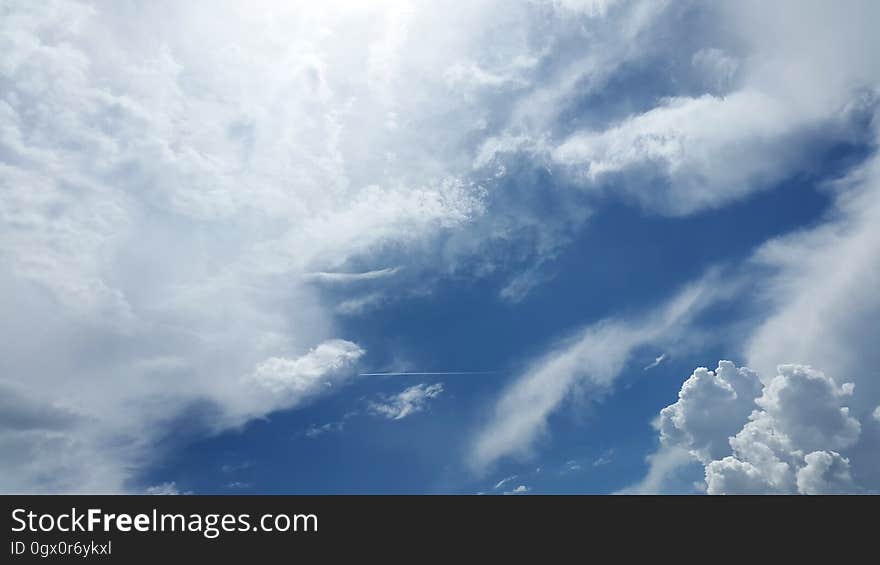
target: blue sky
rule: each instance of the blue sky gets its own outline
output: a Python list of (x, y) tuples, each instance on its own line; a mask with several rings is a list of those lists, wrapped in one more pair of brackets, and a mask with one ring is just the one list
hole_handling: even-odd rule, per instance
[(880, 79), (874, 2), (720, 2), (612, 0), (477, 1), (457, 4), (394, 0), (335, 2), (108, 3), (60, 0), (50, 5), (9, 2), (0, 26), (0, 313), (0, 492), (299, 493), (862, 493), (880, 490), (880, 382), (876, 378), (880, 272), (880, 160), (876, 135)]
[[(534, 493), (613, 493), (639, 480), (648, 468), (643, 456), (657, 447), (656, 431), (649, 424), (661, 408), (675, 401), (683, 376), (697, 365), (710, 365), (717, 359), (737, 357), (739, 344), (734, 336), (717, 337), (679, 358), (649, 345), (636, 353), (611, 395), (597, 404), (565, 406), (551, 420), (552, 438), (529, 460), (508, 462), (477, 478), (464, 466), (469, 432), (479, 425), (482, 411), (530, 357), (540, 354), (547, 341), (620, 311), (634, 311), (651, 306), (719, 262), (737, 264), (765, 240), (820, 222), (831, 201), (819, 185), (840, 173), (841, 162), (850, 166), (864, 157), (864, 147), (848, 145), (821, 149), (812, 155), (817, 169), (784, 181), (731, 206), (682, 218), (652, 216), (636, 207), (611, 200), (602, 203), (592, 221), (577, 231), (562, 253), (545, 268), (554, 275), (521, 301), (513, 304), (497, 298), (508, 272), (476, 280), (439, 280), (429, 296), (404, 299), (378, 311), (357, 317), (343, 326), (344, 335), (365, 347), (369, 352), (361, 362), (366, 371), (383, 371), (398, 351), (407, 351), (410, 371), (494, 371), (486, 374), (365, 377), (337, 394), (299, 410), (276, 414), (246, 427), (178, 450), (149, 475), (148, 483), (170, 482), (193, 492), (346, 493), (498, 493), (494, 485), (508, 476), (507, 491), (523, 483)], [(366, 401), (384, 393), (394, 393), (421, 382), (442, 383), (445, 391), (424, 411), (397, 423), (362, 413)], [(670, 488), (676, 492), (690, 492), (702, 473), (692, 468)], [(719, 308), (745, 319), (746, 300), (739, 297)], [(729, 332), (736, 319), (722, 324), (709, 320), (707, 330)], [(307, 430), (329, 424), (330, 430), (310, 438)], [(644, 369), (665, 353), (666, 357), (655, 367)], [(552, 183), (554, 179), (543, 174), (538, 182)]]

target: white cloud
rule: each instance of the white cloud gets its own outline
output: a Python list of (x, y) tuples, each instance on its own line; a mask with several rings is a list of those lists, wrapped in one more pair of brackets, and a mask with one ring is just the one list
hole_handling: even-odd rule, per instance
[[(865, 430), (856, 443), (840, 453), (849, 460), (849, 470), (854, 481), (861, 489), (880, 491), (880, 434), (869, 425), (872, 412), (880, 402), (880, 384), (870, 369), (880, 361), (875, 339), (880, 332), (880, 302), (876, 290), (880, 285), (880, 240), (876, 227), (880, 214), (880, 160), (876, 156), (834, 186), (836, 204), (828, 221), (818, 227), (769, 242), (760, 249), (754, 261), (757, 268), (769, 271), (769, 280), (761, 297), (760, 307), (767, 313), (745, 344), (745, 358), (762, 376), (771, 375), (773, 364), (779, 361), (803, 363), (822, 368), (827, 374), (842, 375), (854, 384), (854, 389), (846, 404), (852, 418), (862, 423)], [(816, 446), (818, 450), (835, 451), (834, 446)]]
[(386, 301), (386, 296), (380, 292), (375, 292), (342, 301), (335, 307), (334, 311), (338, 314), (346, 316), (357, 316), (378, 308)]
[(598, 457), (592, 461), (592, 467), (598, 467), (602, 466), (607, 465), (613, 462), (614, 455), (615, 451), (614, 449), (608, 449)]
[(798, 492), (805, 494), (844, 494), (857, 492), (857, 488), (852, 479), (849, 468), (849, 460), (841, 457), (839, 453), (831, 451), (817, 451), (805, 455), (805, 466), (798, 470), (796, 483)]
[[(551, 149), (552, 161), (567, 168), (588, 187), (607, 186), (612, 190), (624, 190), (649, 209), (672, 214), (684, 214), (721, 205), (767, 186), (807, 166), (813, 132), (820, 131), (824, 139), (850, 140), (859, 135), (848, 121), (861, 110), (857, 104), (859, 88), (876, 89), (880, 80), (880, 67), (865, 53), (880, 46), (868, 22), (880, 16), (876, 2), (852, 2), (845, 11), (823, 3), (778, 2), (769, 8), (760, 2), (727, 2), (716, 5), (719, 20), (718, 41), (741, 46), (736, 54), (709, 45), (693, 54), (692, 65), (709, 91), (700, 95), (673, 96), (604, 128), (577, 131)], [(645, 183), (654, 185), (652, 190), (644, 190)]]
[(838, 387), (833, 380), (820, 373), (805, 367), (786, 365), (779, 367), (779, 374), (764, 387), (762, 395), (755, 399), (755, 404), (762, 410), (756, 410), (749, 416), (749, 420), (729, 442), (734, 455), (706, 464), (707, 492), (711, 494), (750, 492), (799, 492), (799, 477), (803, 466), (812, 463), (812, 467), (804, 472), (805, 481), (816, 474), (816, 468), (820, 463), (815, 456), (808, 459), (809, 454), (819, 450), (845, 450), (859, 439), (860, 423), (850, 416), (848, 407), (842, 405), (852, 394), (852, 388), (845, 385)]
[(335, 272), (319, 272), (306, 274), (305, 277), (308, 280), (325, 283), (338, 283), (340, 284), (376, 280), (392, 276), (400, 270), (398, 267), (378, 269), (364, 272), (351, 273)]
[(794, 444), (807, 450), (828, 447), (838, 449), (849, 447), (857, 440), (860, 432), (860, 423), (849, 414), (849, 408), (841, 405), (850, 400), (854, 392), (853, 383), (844, 383), (838, 386), (833, 379), (807, 367), (783, 365), (778, 368), (778, 374), (764, 387), (763, 394), (755, 400), (756, 404), (774, 420), (774, 427), (789, 437)]
[(314, 425), (309, 427), (305, 432), (305, 436), (310, 439), (314, 439), (328, 433), (341, 432), (344, 428), (344, 421), (338, 421), (336, 422), (330, 422), (320, 425)]
[(497, 490), (501, 488), (508, 483), (517, 479), (519, 475), (512, 475), (498, 481), (493, 487), (493, 490)]
[(482, 470), (502, 457), (529, 455), (534, 444), (546, 430), (547, 418), (556, 410), (566, 397), (577, 389), (599, 396), (608, 392), (635, 349), (646, 345), (672, 342), (683, 332), (692, 317), (723, 294), (724, 285), (719, 283), (715, 274), (711, 273), (703, 279), (687, 287), (665, 304), (643, 316), (632, 320), (613, 319), (601, 321), (582, 330), (534, 362), (502, 393), (486, 423), (478, 432), (472, 444), (469, 461), (476, 470)]
[(531, 488), (525, 485), (519, 485), (511, 491), (504, 492), (505, 495), (517, 495), (526, 494), (531, 491)]
[[(730, 361), (721, 361), (715, 372), (700, 368), (684, 383), (677, 402), (661, 411), (659, 428), (662, 447), (657, 457), (672, 450), (688, 453), (705, 466), (706, 490), (709, 494), (770, 493), (804, 493), (858, 492), (861, 488), (851, 476), (851, 461), (861, 456), (860, 449), (853, 449), (859, 442), (862, 426), (850, 413), (847, 403), (852, 399), (855, 389), (851, 383), (838, 384), (831, 378), (808, 367), (793, 365), (780, 365), (776, 376), (763, 385), (756, 373), (745, 368), (736, 368)], [(671, 466), (651, 461), (650, 479), (643, 481), (642, 488), (661, 489), (666, 476), (689, 461), (679, 457)]]
[(746, 368), (736, 368), (731, 361), (721, 361), (714, 372), (702, 367), (697, 369), (682, 385), (677, 402), (660, 411), (659, 428), (661, 441), (666, 445), (676, 445), (690, 449), (699, 460), (706, 462), (719, 457), (729, 451), (728, 438), (736, 433), (755, 407), (755, 398), (759, 394), (761, 386), (756, 374)]
[(344, 340), (331, 340), (321, 344), (304, 355), (295, 359), (273, 357), (259, 364), (252, 376), (253, 381), (279, 395), (288, 391), (299, 393), (330, 384), (320, 380), (329, 373), (340, 371), (354, 363), (365, 351), (355, 344)]
[[(806, 118), (794, 112), (792, 106), (759, 91), (741, 90), (723, 97), (707, 94), (697, 97), (677, 97), (601, 132), (575, 133), (552, 151), (553, 162), (576, 169), (575, 175), (588, 185), (600, 185), (610, 178), (615, 190), (625, 189), (649, 208), (672, 214), (689, 213), (700, 209), (716, 207), (781, 178), (796, 166), (803, 157), (786, 144), (786, 137), (808, 123), (815, 123), (816, 117)], [(640, 184), (647, 179), (657, 179), (658, 190), (645, 191)], [(736, 167), (726, 166), (732, 160), (740, 164)]]
[(175, 482), (172, 481), (159, 484), (148, 487), (145, 491), (145, 494), (150, 495), (170, 495), (191, 494), (187, 492), (181, 493), (178, 488)]
[(642, 369), (646, 371), (657, 367), (667, 359), (667, 354), (663, 353), (657, 357), (649, 364)]
[(406, 388), (394, 396), (386, 396), (380, 401), (370, 402), (369, 409), (372, 413), (389, 419), (398, 420), (426, 410), (431, 400), (436, 398), (444, 391), (442, 382), (429, 385), (423, 383)]
[(257, 413), (264, 413), (272, 409), (292, 407), (314, 396), (326, 392), (336, 386), (340, 385), (353, 376), (352, 367), (363, 354), (364, 350), (355, 344), (344, 340), (330, 340), (322, 343), (307, 353), (297, 358), (272, 357), (258, 364), (250, 379), (267, 393), (266, 399), (272, 406), (260, 406)]

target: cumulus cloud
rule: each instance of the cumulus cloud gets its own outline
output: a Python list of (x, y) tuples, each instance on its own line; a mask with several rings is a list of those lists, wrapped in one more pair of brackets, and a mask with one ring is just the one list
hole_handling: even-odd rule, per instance
[(746, 368), (736, 368), (731, 361), (721, 361), (715, 371), (699, 367), (682, 385), (677, 402), (661, 410), (659, 424), (661, 441), (665, 444), (686, 447), (700, 460), (706, 462), (721, 456), (729, 450), (728, 438), (736, 433), (755, 407), (755, 399), (760, 391), (760, 381), (755, 373)]
[(844, 494), (858, 491), (849, 472), (849, 460), (842, 457), (839, 453), (831, 451), (815, 451), (804, 456), (805, 466), (798, 470), (796, 483), (798, 492), (805, 494)]
[[(740, 431), (728, 441), (734, 453), (718, 461), (711, 461), (706, 466), (707, 492), (711, 494), (761, 492), (798, 492), (797, 478), (801, 467), (808, 463), (804, 456), (820, 449), (843, 449), (857, 442), (861, 424), (850, 416), (848, 407), (842, 405), (843, 400), (852, 394), (852, 386), (837, 387), (833, 380), (806, 367), (786, 365), (779, 368), (779, 374), (765, 387), (761, 396), (755, 399), (755, 403), (761, 410), (754, 411)], [(807, 475), (815, 474), (815, 469), (808, 469)]]
[[(704, 465), (707, 494), (800, 493), (804, 494), (856, 492), (862, 489), (851, 476), (851, 459), (859, 457), (859, 450), (852, 449), (859, 442), (862, 425), (851, 414), (847, 404), (852, 398), (855, 390), (851, 382), (839, 384), (832, 378), (809, 367), (796, 365), (780, 365), (776, 376), (763, 384), (756, 373), (746, 368), (738, 368), (730, 361), (721, 361), (715, 372), (700, 367), (683, 385), (677, 402), (661, 411), (659, 423), (661, 454), (670, 450), (685, 451)], [(665, 468), (652, 464), (652, 472), (660, 477), (687, 462), (680, 459), (675, 466)], [(652, 485), (659, 489), (662, 485), (662, 478)]]
[[(307, 353), (297, 358), (272, 357), (258, 364), (250, 378), (258, 386), (268, 392), (273, 403), (280, 407), (290, 407), (320, 393), (328, 390), (352, 376), (351, 367), (364, 354), (364, 350), (355, 344), (344, 340), (329, 340), (319, 345)], [(268, 411), (263, 407), (262, 412)]]
[(406, 388), (396, 395), (386, 396), (381, 400), (369, 402), (369, 409), (371, 413), (393, 420), (399, 420), (423, 411), (427, 409), (430, 401), (440, 396), (444, 389), (442, 382), (429, 385), (423, 383)]

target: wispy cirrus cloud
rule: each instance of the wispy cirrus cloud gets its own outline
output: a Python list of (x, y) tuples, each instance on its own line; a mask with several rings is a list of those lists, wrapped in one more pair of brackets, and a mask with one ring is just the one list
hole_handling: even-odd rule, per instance
[(607, 394), (636, 349), (644, 346), (673, 342), (685, 333), (691, 320), (705, 308), (723, 296), (728, 291), (714, 272), (685, 288), (665, 304), (642, 316), (632, 319), (611, 319), (598, 322), (571, 336), (542, 357), (536, 360), (501, 393), (486, 423), (474, 436), (468, 463), (479, 472), (503, 457), (528, 455), (537, 440), (546, 432), (547, 419), (575, 389), (588, 390), (593, 399)]
[(365, 281), (373, 281), (393, 276), (400, 271), (400, 267), (390, 267), (386, 268), (361, 272), (323, 272), (307, 273), (305, 276), (306, 280), (332, 284), (338, 284), (353, 283)]
[(443, 383), (435, 383), (430, 385), (422, 383), (409, 387), (394, 395), (385, 395), (381, 399), (369, 402), (368, 409), (370, 413), (392, 420), (400, 420), (412, 415), (426, 410), (432, 400), (440, 396), (444, 390)]
[(642, 369), (646, 371), (657, 367), (667, 359), (667, 355), (664, 353), (655, 358), (650, 364), (647, 365)]

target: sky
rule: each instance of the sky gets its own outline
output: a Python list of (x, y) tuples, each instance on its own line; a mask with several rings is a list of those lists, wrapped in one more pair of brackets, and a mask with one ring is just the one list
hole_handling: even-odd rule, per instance
[(0, 6), (0, 492), (207, 494), (412, 493), (449, 494), (664, 493), (877, 493), (880, 488), (880, 249), (880, 71), (877, 2), (592, 0), (146, 2), (6, 1)]

